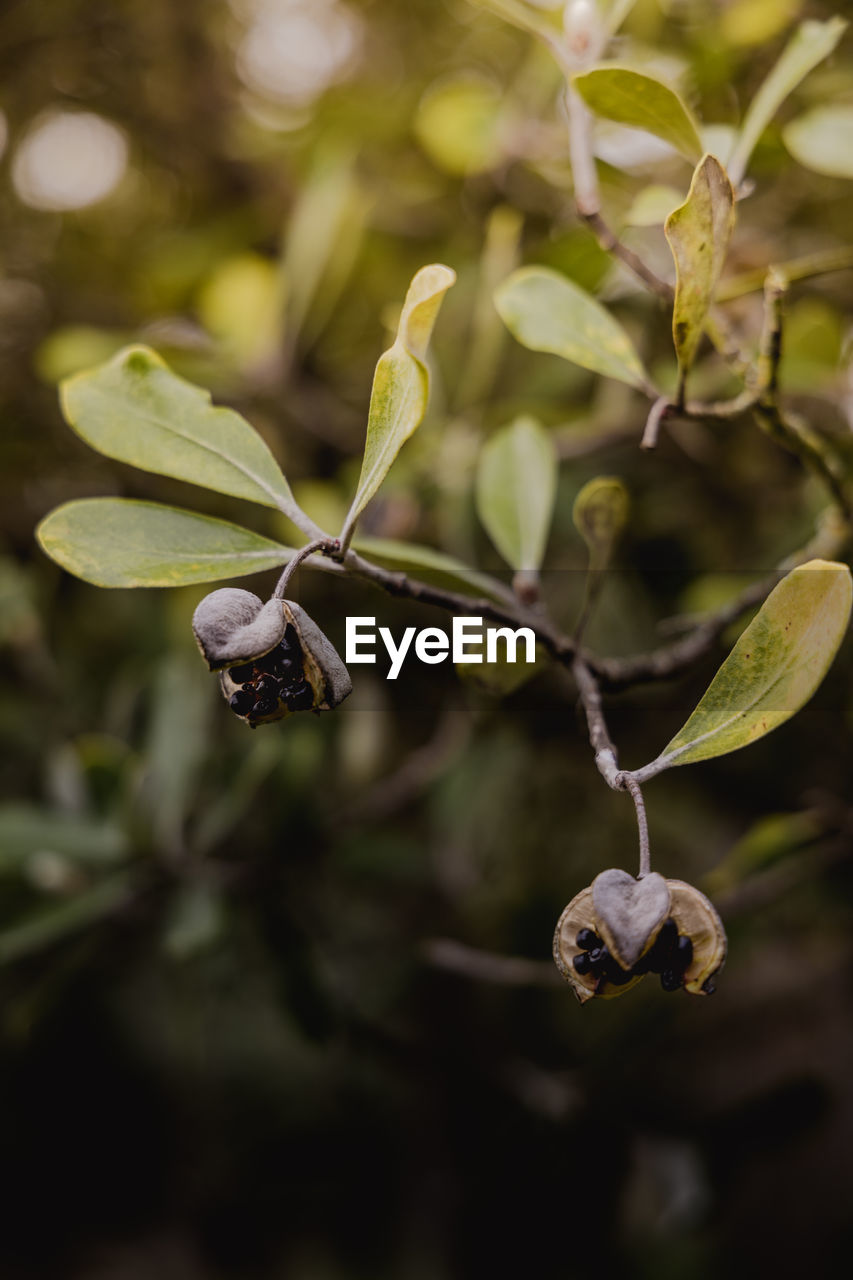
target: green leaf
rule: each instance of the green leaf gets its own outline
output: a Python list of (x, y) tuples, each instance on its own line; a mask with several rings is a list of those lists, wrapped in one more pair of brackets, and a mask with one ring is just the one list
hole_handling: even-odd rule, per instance
[(0, 964), (6, 964), (47, 949), (115, 914), (131, 903), (138, 892), (137, 883), (129, 873), (122, 873), (103, 880), (77, 893), (72, 897), (51, 905), (11, 928), (0, 933)]
[(138, 346), (124, 349), (103, 366), (78, 374), (61, 384), (62, 409), (68, 422), (86, 442), (107, 456), (151, 472), (167, 475), (221, 492), (280, 509), (311, 537), (321, 533), (298, 508), (287, 483), (267, 445), (251, 425), (232, 409), (212, 407), (208, 392), (175, 375), (154, 351)]
[(793, 570), (776, 586), (723, 663), (690, 718), (657, 759), (634, 775), (641, 781), (669, 767), (714, 758), (750, 744), (792, 717), (814, 693), (827, 671), (843, 639), (850, 618), (853, 581), (847, 565), (815, 559)]
[(625, 125), (647, 131), (667, 142), (688, 159), (695, 162), (702, 156), (703, 148), (697, 123), (679, 96), (661, 81), (627, 67), (606, 65), (575, 75), (571, 83), (590, 108), (597, 114)]
[(422, 421), (428, 404), (429, 376), (424, 362), (431, 333), (445, 293), (455, 281), (455, 272), (439, 263), (422, 268), (412, 280), (403, 307), (394, 344), (381, 356), (376, 368), (370, 403), (364, 459), (356, 493), (340, 537), (346, 546), (359, 516), (378, 489), (402, 446)]
[(673, 314), (673, 337), (682, 383), (694, 359), (704, 325), (724, 263), (734, 223), (734, 192), (724, 169), (712, 155), (705, 155), (695, 170), (686, 201), (669, 215), (664, 228), (676, 265), (676, 284)]
[(495, 293), (495, 305), (504, 322), (519, 342), (533, 350), (556, 354), (584, 368), (646, 390), (649, 382), (646, 372), (626, 332), (610, 313), (591, 296), (554, 270), (532, 266), (519, 269), (508, 277)]
[(455, 558), (429, 547), (397, 540), (364, 536), (354, 540), (352, 548), (380, 566), (414, 575), (432, 584), (472, 595), (482, 595), (492, 599), (517, 603), (514, 595), (504, 584), (486, 574), (474, 570)]
[(578, 493), (573, 506), (573, 522), (589, 548), (590, 568), (596, 572), (602, 571), (610, 562), (615, 545), (627, 522), (630, 502), (628, 492), (622, 481), (615, 477), (601, 476), (590, 480)]
[(356, 172), (356, 154), (352, 148), (336, 140), (319, 147), (293, 208), (286, 232), (282, 264), (287, 293), (287, 322), (291, 337), (300, 334), (305, 342), (313, 340), (327, 321), (349, 276), (363, 240), (369, 197), (363, 189)]
[(184, 849), (183, 832), (204, 760), (210, 749), (209, 723), (215, 689), (196, 653), (173, 651), (163, 656), (153, 685), (144, 774), (139, 789), (139, 797), (146, 806), (156, 841), (161, 851), (178, 857)]
[(834, 50), (847, 26), (847, 21), (837, 16), (825, 22), (810, 20), (802, 23), (752, 100), (743, 122), (735, 149), (730, 158), (728, 168), (732, 185), (737, 187), (743, 177), (756, 143), (781, 104), (809, 72)]
[(117, 498), (101, 498), (66, 502), (43, 519), (35, 533), (44, 551), (67, 571), (101, 587), (170, 587), (236, 577), (283, 565), (295, 554), (294, 550), (231, 523), (160, 504)]
[(853, 178), (853, 106), (841, 104), (826, 104), (817, 107), (789, 123), (783, 130), (783, 140), (789, 152), (803, 166), (817, 173), (834, 177)]
[(532, 417), (520, 417), (490, 438), (481, 450), (476, 478), (475, 498), (478, 515), (498, 551), (515, 570), (538, 570), (541, 565), (551, 524), (556, 494), (558, 464), (552, 436)]
[(46, 852), (88, 867), (110, 866), (125, 859), (129, 852), (127, 838), (120, 828), (104, 822), (15, 803), (0, 805), (0, 874), (20, 871), (32, 857)]

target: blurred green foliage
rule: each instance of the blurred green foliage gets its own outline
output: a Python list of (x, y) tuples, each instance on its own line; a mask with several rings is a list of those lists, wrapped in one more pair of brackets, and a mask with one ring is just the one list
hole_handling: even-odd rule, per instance
[[(5, 1139), (0, 1274), (10, 1280), (121, 1280), (125, 1277), (464, 1280), (525, 1274), (715, 1277), (723, 1267), (782, 1277), (822, 1269), (849, 1243), (853, 1096), (850, 1084), (853, 903), (850, 644), (800, 716), (754, 749), (654, 781), (646, 792), (656, 867), (714, 888), (730, 933), (730, 959), (713, 1002), (664, 997), (647, 982), (625, 999), (581, 1011), (549, 966), (550, 934), (564, 903), (606, 865), (633, 866), (636, 834), (631, 806), (596, 777), (583, 725), (557, 676), (547, 673), (501, 702), (445, 669), (408, 666), (393, 687), (364, 667), (340, 711), (250, 733), (230, 716), (193, 646), (188, 619), (205, 590), (102, 591), (65, 576), (34, 548), (33, 526), (57, 502), (99, 494), (171, 503), (244, 524), (245, 504), (112, 462), (92, 452), (60, 420), (55, 382), (131, 341), (145, 342), (256, 425), (314, 518), (344, 511), (357, 481), (373, 367), (395, 328), (406, 284), (424, 262), (445, 261), (459, 274), (435, 334), (431, 411), (362, 521), (361, 533), (417, 543), (503, 575), (506, 568), (476, 520), (473, 485), (481, 445), (523, 413), (549, 429), (562, 462), (542, 590), (567, 627), (582, 606), (587, 551), (571, 520), (574, 498), (595, 475), (620, 476), (631, 495), (631, 518), (586, 637), (602, 653), (636, 653), (660, 642), (660, 622), (715, 602), (805, 543), (826, 500), (818, 484), (748, 422), (675, 425), (651, 456), (637, 450), (646, 408), (632, 390), (513, 343), (490, 306), (491, 291), (518, 265), (546, 265), (605, 297), (655, 377), (675, 383), (669, 319), (602, 252), (574, 215), (556, 68), (538, 43), (463, 0), (328, 0), (301, 7), (303, 46), (256, 26), (269, 1), (9, 0), (0, 11), (0, 103), (8, 136), (0, 178), (0, 595), (2, 790), (0, 810), (0, 1122)], [(800, 16), (831, 17), (822, 5), (637, 0), (619, 47), (637, 66), (661, 67), (705, 122), (736, 126)], [(838, 247), (849, 238), (850, 186), (839, 176), (803, 170), (789, 152), (787, 124), (851, 93), (850, 36), (782, 107), (756, 147), (727, 275)], [(849, 271), (794, 283), (782, 377), (791, 401), (850, 462)], [(44, 112), (92, 112), (124, 131), (129, 163), (110, 196), (81, 209), (36, 208), (21, 197), (20, 147)], [(639, 253), (666, 270), (662, 218), (686, 193), (691, 171), (678, 157), (645, 154), (614, 125), (600, 170), (606, 213)], [(654, 756), (704, 690), (720, 654), (677, 682), (635, 688), (610, 703), (611, 730), (629, 767)], [(446, 616), (303, 572), (297, 596), (339, 647), (345, 615), (382, 611), (387, 626), (446, 624)], [(482, 980), (472, 955), (529, 959), (528, 986)], [(701, 347), (694, 391), (709, 398), (732, 393), (727, 367)], [(728, 305), (740, 333), (760, 331), (760, 294), (746, 293)], [(251, 527), (278, 541), (297, 536), (280, 515), (251, 510)], [(266, 55), (293, 46), (303, 54), (273, 83)], [(635, 213), (663, 185), (655, 219)]]

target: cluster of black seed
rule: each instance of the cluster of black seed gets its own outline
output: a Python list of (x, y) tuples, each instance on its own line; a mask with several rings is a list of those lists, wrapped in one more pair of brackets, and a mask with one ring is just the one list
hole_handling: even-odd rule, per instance
[(608, 982), (618, 986), (625, 985), (634, 976), (633, 972), (624, 970), (610, 953), (602, 939), (592, 929), (584, 928), (577, 934), (576, 945), (581, 948), (581, 952), (573, 958), (573, 965), (577, 973), (583, 976), (588, 974), (596, 979), (595, 994), (601, 994)]
[(588, 974), (596, 979), (595, 993), (600, 995), (607, 983), (622, 986), (633, 978), (650, 972), (659, 974), (664, 991), (675, 991), (683, 985), (684, 975), (693, 958), (693, 947), (690, 937), (680, 935), (675, 922), (671, 917), (664, 922), (652, 947), (637, 962), (631, 970), (625, 971), (610, 953), (603, 941), (593, 930), (586, 928), (579, 931), (575, 943), (582, 951), (572, 959), (575, 971), (582, 976)]
[(675, 991), (683, 985), (684, 975), (693, 958), (693, 948), (692, 941), (688, 936), (679, 934), (677, 925), (672, 918), (668, 918), (663, 924), (653, 945), (635, 965), (634, 972), (640, 974), (650, 972), (659, 974), (663, 991)]
[(274, 714), (283, 702), (290, 711), (310, 710), (314, 703), (314, 693), (304, 674), (303, 655), (295, 628), (288, 624), (282, 641), (276, 648), (259, 658), (229, 669), (229, 674), (234, 683), (240, 686), (230, 697), (229, 705), (238, 715), (247, 718), (254, 728), (255, 722)]

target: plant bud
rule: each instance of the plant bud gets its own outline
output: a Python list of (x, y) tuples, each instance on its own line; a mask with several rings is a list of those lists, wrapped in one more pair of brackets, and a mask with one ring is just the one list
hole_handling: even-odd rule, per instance
[(656, 973), (665, 992), (684, 989), (692, 994), (710, 994), (714, 989), (712, 979), (725, 962), (726, 936), (720, 919), (710, 901), (694, 887), (680, 880), (670, 880), (653, 873), (637, 880), (624, 871), (612, 869), (603, 872), (568, 904), (558, 922), (554, 938), (554, 960), (582, 1003), (594, 996), (611, 998), (634, 986), (646, 973)]
[(333, 646), (298, 604), (273, 598), (264, 603), (252, 593), (238, 589), (220, 589), (202, 599), (193, 617), (193, 633), (210, 669), (219, 671), (222, 691), (232, 710), (253, 727), (287, 717), (298, 711), (332, 709), (352, 691), (350, 676)]

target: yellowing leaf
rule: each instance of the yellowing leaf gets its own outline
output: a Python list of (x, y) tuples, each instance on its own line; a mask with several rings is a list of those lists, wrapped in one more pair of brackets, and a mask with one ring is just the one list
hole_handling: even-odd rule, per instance
[(597, 114), (625, 125), (648, 131), (668, 143), (688, 159), (695, 162), (702, 155), (703, 149), (697, 123), (679, 96), (661, 81), (627, 67), (607, 65), (598, 67), (574, 76), (571, 83), (589, 107)]
[(435, 264), (422, 268), (413, 278), (405, 300), (394, 345), (381, 356), (376, 368), (369, 411), (364, 459), (356, 493), (341, 534), (342, 542), (347, 543), (360, 513), (377, 491), (402, 446), (420, 424), (427, 409), (429, 383), (428, 372), (424, 362), (433, 326), (445, 293), (455, 281), (455, 273), (446, 266)]
[(172, 587), (245, 575), (286, 564), (295, 551), (232, 523), (172, 507), (136, 500), (101, 498), (66, 502), (43, 519), (35, 533), (44, 551), (64, 569), (95, 585), (105, 587)]
[(517, 270), (495, 292), (495, 305), (504, 322), (519, 342), (533, 350), (556, 354), (582, 367), (645, 390), (648, 385), (648, 377), (631, 341), (622, 327), (605, 308), (586, 292), (557, 272), (547, 268), (532, 266)]
[(853, 582), (847, 565), (815, 559), (793, 570), (776, 586), (718, 671), (690, 718), (655, 761), (634, 773), (639, 782), (670, 767), (716, 757), (746, 746), (785, 722), (805, 704), (822, 681), (842, 641), (850, 618)]
[(677, 276), (673, 314), (673, 337), (682, 380), (693, 362), (708, 311), (723, 267), (734, 222), (734, 192), (724, 169), (712, 155), (706, 155), (695, 170), (686, 201), (668, 216), (664, 230), (675, 260)]
[(557, 480), (557, 460), (552, 438), (539, 422), (529, 417), (520, 417), (491, 437), (481, 451), (477, 473), (475, 494), (478, 514), (492, 541), (506, 561), (516, 570), (538, 570), (542, 562), (553, 512)]
[(590, 568), (594, 571), (603, 570), (610, 561), (614, 547), (627, 521), (629, 509), (629, 496), (626, 487), (619, 478), (602, 476), (590, 480), (578, 493), (573, 508), (573, 521), (588, 547), (590, 555)]

